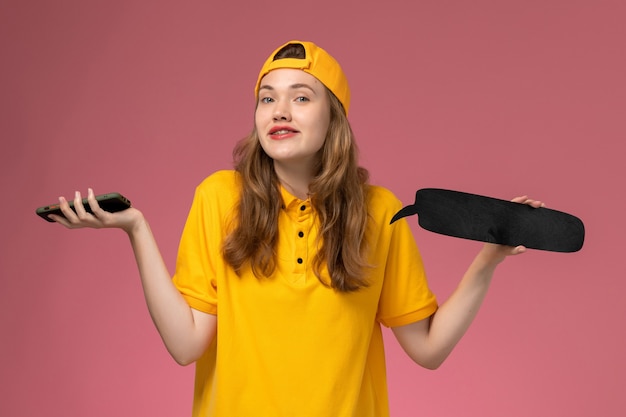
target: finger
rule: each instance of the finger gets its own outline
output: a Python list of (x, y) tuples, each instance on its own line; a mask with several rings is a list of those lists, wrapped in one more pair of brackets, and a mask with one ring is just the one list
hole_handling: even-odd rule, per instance
[(519, 245), (520, 246), (513, 247), (511, 251), (511, 255), (518, 255), (526, 252), (526, 250), (527, 250), (525, 246)]
[(100, 207), (97, 201), (94, 193), (92, 188), (88, 188), (88, 195), (87, 197), (89, 206), (94, 216), (98, 218), (101, 214), (103, 210)]
[(524, 195), (522, 196), (517, 196), (510, 201), (518, 203), (524, 203), (527, 199), (528, 201), (528, 196)]
[(79, 191), (75, 191), (74, 204), (74, 208), (76, 212), (78, 219), (83, 220), (87, 219), (90, 215), (86, 211), (82, 201), (82, 196), (80, 192)]
[(60, 209), (63, 214), (65, 219), (71, 222), (75, 222), (78, 220), (75, 212), (70, 206), (68, 201), (62, 196), (60, 197), (59, 198), (59, 205)]
[(59, 199), (59, 206), (63, 215), (57, 215), (53, 214), (49, 215), (49, 218), (62, 225), (68, 228), (76, 228), (79, 221), (76, 214), (70, 206), (68, 201), (62, 196)]
[(545, 203), (544, 203), (541, 201), (528, 198), (522, 203), (528, 205), (529, 205), (535, 208), (544, 207), (545, 207)]
[(535, 208), (544, 207), (546, 206), (544, 202), (537, 200), (530, 199), (527, 195), (523, 195), (525, 196), (518, 196), (511, 200), (513, 202), (529, 205)]
[(51, 213), (48, 217), (52, 220), (64, 226), (64, 227), (72, 229), (77, 227), (74, 224), (67, 220), (67, 218), (63, 216), (52, 214)]

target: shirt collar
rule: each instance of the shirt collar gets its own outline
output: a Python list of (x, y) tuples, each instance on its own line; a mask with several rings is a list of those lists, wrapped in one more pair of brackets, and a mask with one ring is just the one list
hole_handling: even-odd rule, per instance
[[(301, 212), (305, 211), (309, 212), (311, 207), (310, 199), (304, 200), (298, 198), (294, 196), (288, 191), (286, 190), (284, 186), (280, 185), (280, 189), (281, 195), (283, 202), (282, 208), (288, 212)], [(303, 205), (306, 209), (302, 210)]]

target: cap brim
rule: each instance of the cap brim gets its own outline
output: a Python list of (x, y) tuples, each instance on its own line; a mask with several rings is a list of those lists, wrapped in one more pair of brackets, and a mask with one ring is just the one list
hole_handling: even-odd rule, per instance
[(585, 232), (583, 222), (575, 216), (560, 211), (544, 208), (534, 208), (527, 205), (474, 194), (442, 189), (426, 188), (416, 191), (415, 204), (403, 208), (393, 217), (392, 222), (409, 215), (418, 214), (418, 223), (423, 229), (436, 233), (454, 237), (512, 246), (522, 245), (528, 248), (542, 250), (560, 252), (575, 252), (582, 248)]

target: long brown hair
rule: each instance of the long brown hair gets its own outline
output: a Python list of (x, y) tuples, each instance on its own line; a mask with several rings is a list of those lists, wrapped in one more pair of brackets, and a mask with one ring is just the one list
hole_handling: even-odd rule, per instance
[[(342, 105), (332, 92), (327, 89), (330, 99), (330, 124), (323, 147), (319, 152), (319, 163), (317, 173), (308, 187), (311, 203), (319, 219), (319, 248), (313, 260), (313, 270), (322, 283), (342, 292), (355, 291), (367, 285), (365, 270), (368, 266), (365, 257), (366, 246), (365, 235), (368, 218), (366, 199), (368, 175), (367, 170), (358, 166), (358, 152), (353, 133)], [(283, 203), (280, 191), (280, 184), (274, 169), (273, 161), (260, 146), (258, 135), (255, 127), (251, 133), (237, 144), (233, 151), (235, 169), (240, 173), (242, 181), (241, 197), (237, 207), (236, 220), (232, 232), (226, 237), (223, 247), (223, 257), (239, 274), (245, 262), (249, 262), (255, 277), (271, 276), (276, 267), (275, 249), (278, 239), (278, 217)], [(285, 46), (273, 59), (290, 58), (304, 58), (304, 48), (299, 44)], [(321, 275), (324, 265), (329, 271), (330, 283), (323, 282)]]

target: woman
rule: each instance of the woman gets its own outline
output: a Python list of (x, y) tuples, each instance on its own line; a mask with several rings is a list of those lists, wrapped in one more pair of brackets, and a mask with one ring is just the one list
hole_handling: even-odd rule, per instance
[[(61, 196), (61, 207), (66, 218), (57, 216), (53, 219), (67, 227), (120, 228), (128, 234), (135, 254), (149, 311), (169, 352), (180, 365), (196, 362), (196, 379), (193, 416), (389, 416), (381, 324), (390, 327), (404, 350), (418, 364), (434, 370), (444, 361), (472, 322), (487, 291), (495, 268), (506, 256), (525, 252), (525, 248), (486, 244), (473, 261), (453, 295), (440, 306), (428, 287), (420, 256), (406, 219), (389, 225), (389, 221), (402, 205), (387, 189), (367, 184), (367, 171), (358, 166), (356, 146), (347, 118), (351, 96), (344, 73), (334, 58), (311, 42), (292, 41), (278, 48), (266, 61), (256, 83), (255, 129), (235, 147), (235, 170), (216, 172), (199, 185), (181, 240), (175, 275), (171, 279), (145, 217), (135, 208), (112, 214), (98, 208), (91, 188), (87, 196), (94, 215), (85, 212), (79, 192), (75, 196), (76, 214)], [(520, 196), (515, 201), (538, 207), (543, 204)]]

